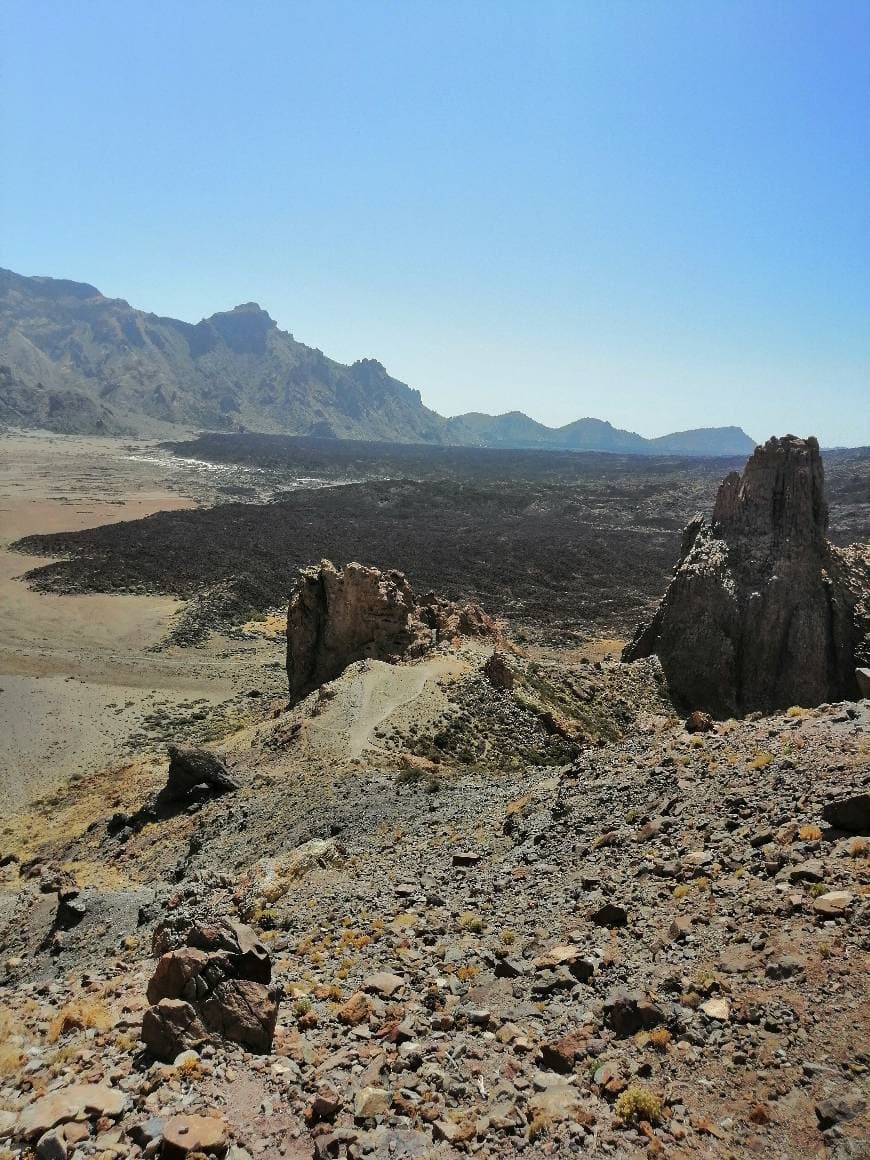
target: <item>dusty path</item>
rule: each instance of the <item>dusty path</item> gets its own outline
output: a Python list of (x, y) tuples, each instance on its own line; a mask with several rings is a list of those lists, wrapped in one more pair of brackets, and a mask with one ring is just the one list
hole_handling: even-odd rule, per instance
[[(373, 754), (378, 750), (376, 730), (384, 721), (405, 724), (415, 721), (427, 723), (436, 718), (449, 700), (442, 683), (469, 671), (470, 665), (467, 657), (437, 653), (409, 665), (392, 665), (376, 660), (359, 661), (351, 665), (333, 686), (334, 696), (322, 702), (314, 716), (303, 705), (304, 735), (300, 741), (299, 754), (301, 758), (342, 762)], [(319, 695), (313, 693), (310, 702)]]
[(48, 595), (32, 592), (20, 578), (25, 571), (48, 561), (10, 551), (7, 545), (24, 535), (82, 528), (142, 517), (160, 510), (190, 508), (213, 497), (201, 466), (171, 465), (148, 444), (125, 440), (19, 433), (0, 435), (0, 791), (7, 809), (15, 809), (71, 775), (108, 763), (122, 752), (131, 734), (147, 728), (147, 715), (197, 713), (226, 701), (252, 668), (251, 647), (218, 657), (215, 648), (155, 654), (147, 650), (162, 640), (179, 604), (174, 598), (119, 595)]

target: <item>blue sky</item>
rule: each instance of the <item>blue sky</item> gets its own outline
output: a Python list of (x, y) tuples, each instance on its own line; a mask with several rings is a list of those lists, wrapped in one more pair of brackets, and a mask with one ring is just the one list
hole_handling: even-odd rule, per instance
[(191, 320), (254, 299), (298, 338), (344, 361), (375, 356), (442, 413), (520, 409), (552, 425), (590, 414), (649, 435), (696, 426), (741, 424), (757, 439), (789, 430), (835, 444), (870, 444), (870, 3), (824, 0), (556, 3), (549, 0), (292, 2), (7, 0), (0, 18), (3, 181), (0, 193), (0, 263), (19, 272), (83, 279), (142, 308)]

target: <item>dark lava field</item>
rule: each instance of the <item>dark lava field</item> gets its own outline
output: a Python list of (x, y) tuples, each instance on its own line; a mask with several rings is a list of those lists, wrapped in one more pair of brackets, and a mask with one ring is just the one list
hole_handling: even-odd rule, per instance
[[(42, 591), (158, 592), (194, 600), (188, 620), (200, 629), (236, 624), (250, 615), (285, 603), (296, 568), (328, 557), (339, 565), (352, 561), (405, 571), (419, 591), (433, 590), (452, 598), (472, 598), (532, 637), (566, 642), (588, 634), (626, 636), (661, 596), (679, 552), (680, 530), (695, 512), (709, 512), (718, 485), (729, 471), (742, 469), (744, 460), (648, 457), (590, 453), (439, 448), (277, 436), (212, 434), (164, 446), (175, 455), (261, 471), (275, 497), (268, 503), (235, 502), (191, 510), (158, 513), (144, 519), (75, 532), (29, 537), (15, 545), (30, 553), (67, 557), (28, 573), (29, 582)], [(830, 539), (839, 545), (870, 538), (870, 449), (826, 452), (824, 456), (831, 511)]]

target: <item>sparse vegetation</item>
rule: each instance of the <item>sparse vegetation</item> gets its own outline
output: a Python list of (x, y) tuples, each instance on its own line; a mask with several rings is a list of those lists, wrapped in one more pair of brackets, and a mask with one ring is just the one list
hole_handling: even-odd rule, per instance
[(58, 1039), (72, 1031), (79, 1031), (88, 1029), (105, 1030), (110, 1026), (111, 1020), (108, 1010), (101, 1000), (89, 998), (80, 998), (65, 1004), (50, 1021), (47, 1036), (48, 1042), (55, 1043)]
[(631, 1085), (618, 1097), (614, 1108), (616, 1115), (627, 1123), (637, 1123), (641, 1121), (646, 1121), (651, 1124), (657, 1124), (662, 1118), (662, 1106), (661, 1099), (651, 1090), (641, 1085)]
[(459, 917), (458, 924), (460, 929), (464, 931), (479, 934), (483, 932), (486, 927), (486, 923), (482, 916), (473, 912), (465, 912)]

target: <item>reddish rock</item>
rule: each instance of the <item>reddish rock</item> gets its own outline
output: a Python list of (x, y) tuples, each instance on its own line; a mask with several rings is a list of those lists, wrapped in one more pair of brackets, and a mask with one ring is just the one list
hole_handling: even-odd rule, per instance
[(183, 1050), (200, 1048), (209, 1038), (208, 1032), (201, 1021), (195, 1008), (182, 999), (161, 999), (158, 1003), (148, 1008), (143, 1015), (142, 1030), (142, 1039), (149, 1052), (156, 1058), (165, 1062), (172, 1062)]
[(227, 1125), (222, 1119), (199, 1115), (177, 1115), (167, 1120), (163, 1129), (162, 1156), (168, 1160), (180, 1160), (194, 1153), (200, 1153), (209, 1156), (222, 1156), (226, 1150), (228, 1139)]
[(515, 680), (515, 675), (502, 652), (494, 651), (483, 667), (483, 673), (495, 688), (508, 691), (514, 688)]
[(588, 1037), (585, 1032), (577, 1031), (568, 1034), (555, 1041), (541, 1044), (541, 1066), (550, 1070), (565, 1074), (573, 1071), (575, 1060), (584, 1054)]
[(327, 559), (318, 566), (300, 570), (289, 604), (287, 628), (287, 670), (291, 700), (297, 700), (340, 674), (351, 662), (367, 658), (393, 662), (420, 656), (440, 641), (463, 635), (496, 637), (496, 624), (475, 604), (459, 606), (430, 594), (419, 600), (404, 574), (394, 570), (385, 572), (353, 562), (340, 571)]
[(254, 1053), (265, 1054), (271, 1050), (278, 1013), (278, 989), (256, 982), (243, 979), (229, 979), (220, 983), (202, 1004), (200, 1008), (203, 1021), (210, 1031), (224, 1039), (240, 1044)]
[(122, 1113), (126, 1104), (126, 1094), (107, 1085), (77, 1083), (57, 1090), (39, 1098), (23, 1109), (16, 1126), (16, 1132), (24, 1138), (34, 1139), (62, 1123), (87, 1117), (95, 1119), (102, 1116), (118, 1117)]
[(147, 988), (147, 997), (150, 1004), (155, 1004), (164, 999), (179, 999), (189, 982), (197, 978), (210, 957), (202, 951), (189, 947), (184, 947), (165, 954), (159, 959)]
[(345, 1025), (352, 1026), (363, 1022), (368, 1019), (370, 1009), (368, 997), (362, 992), (356, 992), (342, 1005), (337, 1014), (338, 1020)]

